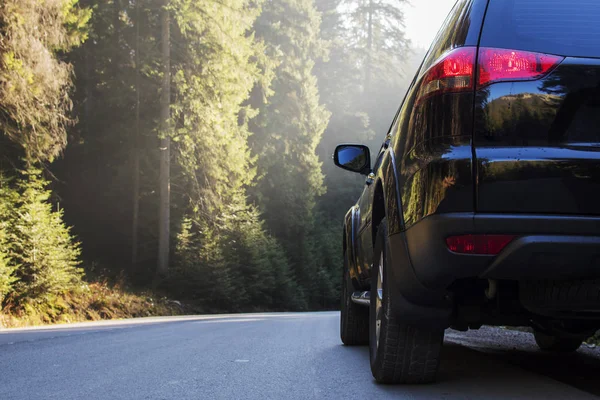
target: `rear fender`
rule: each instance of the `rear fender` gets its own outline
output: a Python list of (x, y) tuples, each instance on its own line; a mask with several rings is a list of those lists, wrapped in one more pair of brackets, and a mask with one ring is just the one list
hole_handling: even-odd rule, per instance
[(410, 258), (405, 234), (401, 200), (396, 172), (396, 165), (393, 150), (389, 147), (378, 171), (374, 198), (373, 213), (373, 231), (376, 236), (376, 228), (380, 221), (376, 221), (377, 207), (385, 207), (385, 213), (382, 218), (386, 216), (388, 224), (388, 234), (390, 242), (390, 259), (391, 263), (388, 275), (394, 289), (392, 310), (404, 320), (419, 326), (446, 328), (449, 324), (452, 311), (452, 299), (446, 296), (446, 291), (432, 291), (422, 285), (417, 276)]
[[(380, 166), (377, 170), (375, 184), (377, 185), (375, 189), (375, 194), (373, 198), (374, 203), (372, 208), (373, 216), (372, 224), (373, 230), (373, 244), (375, 239), (377, 227), (383, 218), (387, 218), (388, 226), (388, 234), (391, 235), (402, 231), (404, 225), (402, 215), (402, 208), (396, 171), (396, 165), (395, 154), (390, 146), (386, 151)], [(382, 205), (384, 209), (381, 210)]]

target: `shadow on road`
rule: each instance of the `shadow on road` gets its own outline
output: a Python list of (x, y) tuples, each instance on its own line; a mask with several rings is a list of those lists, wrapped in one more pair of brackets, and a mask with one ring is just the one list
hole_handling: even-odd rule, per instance
[(600, 359), (581, 352), (566, 354), (555, 354), (539, 351), (535, 352), (515, 349), (502, 352), (494, 353), (491, 357), (503, 362), (520, 367), (529, 371), (544, 375), (600, 397), (600, 381), (597, 376), (600, 372)]
[[(369, 355), (367, 347), (348, 347), (340, 346), (334, 350), (352, 354), (357, 362), (339, 366), (345, 368), (348, 375), (356, 375), (360, 372), (362, 383), (365, 387), (365, 393), (377, 392), (383, 394), (401, 397), (452, 399), (462, 398), (477, 399), (531, 399), (535, 398), (554, 399), (593, 398), (586, 393), (600, 395), (600, 381), (596, 379), (600, 368), (600, 360), (586, 354), (579, 353), (564, 355), (554, 355), (536, 351), (512, 350), (488, 352), (472, 349), (456, 343), (445, 342), (442, 357), (437, 383), (429, 385), (381, 385), (376, 383), (371, 376), (369, 368)], [(580, 392), (574, 388), (584, 391)]]

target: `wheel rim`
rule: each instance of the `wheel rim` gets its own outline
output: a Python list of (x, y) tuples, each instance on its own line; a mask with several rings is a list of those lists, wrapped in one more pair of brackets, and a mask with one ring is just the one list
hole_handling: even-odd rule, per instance
[(382, 310), (383, 288), (383, 266), (384, 262), (383, 251), (380, 257), (378, 268), (379, 268), (377, 282), (377, 290), (375, 298), (375, 313), (376, 346), (379, 347), (379, 343), (381, 327), (382, 317)]

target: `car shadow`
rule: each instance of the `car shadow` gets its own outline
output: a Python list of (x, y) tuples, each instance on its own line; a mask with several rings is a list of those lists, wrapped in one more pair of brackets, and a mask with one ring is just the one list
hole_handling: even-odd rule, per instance
[[(599, 370), (600, 361), (588, 355), (579, 353), (568, 355), (552, 356), (539, 351), (535, 353), (515, 350), (495, 353), (489, 353), (473, 349), (457, 343), (446, 342), (443, 347), (437, 382), (427, 385), (385, 385), (376, 383), (371, 375), (369, 365), (369, 353), (367, 347), (349, 347), (341, 345), (329, 349), (341, 360), (339, 366), (347, 377), (353, 376), (354, 393), (368, 395), (372, 398), (406, 397), (418, 399), (481, 399), (530, 399), (534, 398), (557, 399), (592, 398), (600, 392), (600, 382), (594, 379)], [(354, 362), (346, 363), (341, 356), (351, 357)]]
[(540, 351), (528, 351), (520, 349), (512, 349), (501, 352), (496, 352), (490, 355), (499, 361), (516, 366), (520, 368), (546, 376), (600, 397), (600, 380), (597, 379), (600, 372), (600, 356), (596, 356), (580, 351), (573, 353), (552, 353)]

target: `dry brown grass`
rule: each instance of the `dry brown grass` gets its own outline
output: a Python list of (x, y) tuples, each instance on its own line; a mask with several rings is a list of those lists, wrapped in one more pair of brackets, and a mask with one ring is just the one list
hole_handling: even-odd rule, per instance
[(111, 286), (104, 282), (96, 282), (83, 285), (75, 291), (53, 297), (50, 302), (38, 303), (31, 302), (14, 306), (9, 301), (0, 314), (0, 327), (19, 327), (49, 324), (77, 322), (153, 316), (178, 315), (183, 313), (182, 305), (164, 298), (155, 298), (149, 293), (132, 293), (124, 290), (119, 286)]

